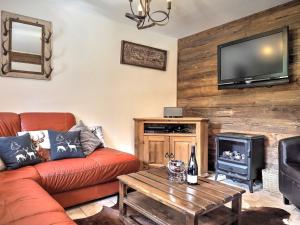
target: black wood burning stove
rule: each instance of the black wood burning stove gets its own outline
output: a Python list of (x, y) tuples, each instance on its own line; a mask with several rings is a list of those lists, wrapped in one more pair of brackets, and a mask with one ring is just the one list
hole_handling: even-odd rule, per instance
[(264, 136), (258, 135), (253, 135), (237, 133), (222, 133), (217, 135), (216, 140), (216, 147), (217, 151), (216, 162), (216, 174), (215, 178), (217, 181), (218, 174), (224, 174), (227, 178), (231, 178), (249, 182), (248, 183), (250, 192), (253, 193), (253, 182), (261, 175), (261, 171), (264, 167)]

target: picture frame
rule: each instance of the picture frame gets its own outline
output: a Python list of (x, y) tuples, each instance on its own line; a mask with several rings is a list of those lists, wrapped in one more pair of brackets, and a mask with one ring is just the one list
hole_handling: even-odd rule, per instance
[(152, 47), (123, 40), (121, 43), (121, 61), (120, 59), (121, 64), (125, 64), (130, 65), (147, 68), (159, 70), (166, 71), (167, 61), (167, 51), (165, 50)]

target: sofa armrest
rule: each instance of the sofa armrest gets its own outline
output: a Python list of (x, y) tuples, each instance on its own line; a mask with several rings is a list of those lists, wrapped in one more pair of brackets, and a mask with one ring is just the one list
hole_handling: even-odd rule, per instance
[(283, 139), (279, 141), (279, 165), (281, 169), (283, 167), (281, 166), (285, 166), (289, 163), (295, 163), (300, 164), (300, 136), (295, 136), (297, 137), (294, 137)]

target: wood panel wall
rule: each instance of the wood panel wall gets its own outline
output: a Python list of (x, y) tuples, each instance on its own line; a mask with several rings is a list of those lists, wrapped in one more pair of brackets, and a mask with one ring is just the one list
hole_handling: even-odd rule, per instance
[[(192, 116), (207, 117), (210, 119), (209, 132), (209, 162), (210, 168), (214, 168), (215, 152), (214, 138), (216, 133), (225, 132), (241, 132), (257, 134), (262, 134), (266, 136), (266, 146), (265, 155), (267, 167), (278, 167), (278, 141), (283, 138), (291, 136), (300, 135), (300, 1), (293, 1), (288, 3), (226, 24), (183, 38), (178, 41), (178, 70), (177, 103), (179, 107), (184, 107), (184, 112), (185, 116)], [(289, 72), (292, 77), (290, 84), (269, 87), (265, 87), (242, 89), (218, 90), (217, 85), (217, 45), (274, 29), (283, 27), (289, 25), (290, 33), (289, 43), (290, 59)]]

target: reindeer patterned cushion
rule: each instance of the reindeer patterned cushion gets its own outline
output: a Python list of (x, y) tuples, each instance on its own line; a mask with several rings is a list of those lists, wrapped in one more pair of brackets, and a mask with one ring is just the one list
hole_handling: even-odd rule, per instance
[(50, 152), (50, 144), (48, 130), (40, 130), (36, 131), (26, 131), (18, 132), (17, 135), (20, 136), (28, 133), (29, 134), (39, 156), (43, 162), (47, 161), (51, 161)]
[(51, 150), (50, 148), (51, 154), (51, 158), (52, 160), (56, 160), (70, 158), (81, 158), (85, 157), (83, 153), (81, 144), (80, 139), (80, 131), (59, 132), (55, 131), (49, 131), (48, 130), (50, 142)]
[(0, 156), (1, 158), (4, 162), (6, 166), (7, 170), (16, 169), (25, 166), (36, 164), (42, 161), (39, 158), (34, 146), (31, 141), (30, 135), (29, 134), (25, 134), (25, 135), (14, 137), (0, 137)]

